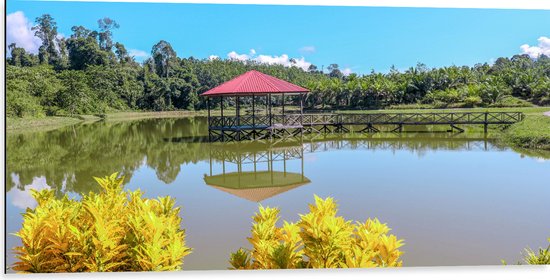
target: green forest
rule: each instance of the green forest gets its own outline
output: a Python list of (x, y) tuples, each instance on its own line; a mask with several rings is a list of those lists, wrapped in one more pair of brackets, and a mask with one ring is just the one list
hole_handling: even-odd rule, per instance
[[(225, 59), (200, 59), (178, 56), (169, 42), (161, 40), (151, 48), (150, 57), (140, 63), (131, 56), (122, 43), (114, 41), (116, 29), (121, 28), (115, 20), (108, 18), (98, 19), (98, 26), (93, 29), (82, 26), (74, 26), (69, 37), (65, 38), (59, 36), (55, 19), (46, 14), (36, 18), (33, 30), (42, 43), (37, 54), (32, 54), (14, 44), (8, 45), (6, 63), (7, 117), (32, 117), (89, 114), (103, 114), (115, 111), (139, 111), (198, 110), (206, 108), (206, 102), (199, 94), (249, 70), (255, 69), (310, 89), (311, 93), (306, 96), (305, 105), (307, 109), (453, 108), (462, 107), (510, 107), (540, 105), (550, 105), (550, 58), (545, 55), (533, 60), (525, 54), (499, 58), (492, 64), (482, 63), (472, 66), (453, 66), (438, 68), (430, 68), (421, 63), (404, 71), (400, 71), (394, 67), (387, 73), (372, 72), (364, 75), (344, 75), (337, 64), (332, 64), (323, 72), (313, 65), (305, 72), (302, 68), (262, 64)], [(233, 100), (226, 100), (228, 106), (232, 105)], [(215, 100), (213, 106), (219, 106), (219, 100)]]

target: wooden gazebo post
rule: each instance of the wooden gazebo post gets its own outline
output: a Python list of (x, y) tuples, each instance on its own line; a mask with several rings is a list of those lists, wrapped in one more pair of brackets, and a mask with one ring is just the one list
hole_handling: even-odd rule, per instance
[(285, 110), (285, 95), (286, 94), (282, 93), (282, 119), (283, 125), (286, 125)]
[(269, 125), (271, 126), (273, 125), (272, 118), (272, 103), (271, 94), (266, 95), (268, 96), (269, 108)]
[(252, 98), (252, 124), (254, 128), (255, 126), (255, 96), (253, 93)]

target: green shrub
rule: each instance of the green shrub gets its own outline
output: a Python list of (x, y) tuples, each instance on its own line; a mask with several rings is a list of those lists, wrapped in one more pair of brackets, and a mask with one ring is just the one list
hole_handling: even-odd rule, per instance
[(10, 117), (41, 117), (46, 116), (36, 97), (26, 94), (27, 93), (11, 90), (9, 90), (7, 94), (6, 111), (6, 115)]
[[(524, 257), (524, 262), (528, 264), (535, 265), (550, 265), (550, 243), (546, 249), (540, 248), (539, 247), (538, 254), (531, 249), (529, 248), (526, 249), (526, 254)], [(548, 242), (550, 242), (550, 238), (549, 237)]]
[(427, 104), (413, 103), (411, 104), (397, 104), (391, 105), (386, 109), (397, 110), (402, 110), (421, 109), (432, 109), (435, 107), (431, 104)]
[(494, 103), (489, 105), (489, 107), (533, 107), (533, 104), (525, 100), (516, 97), (510, 96), (505, 96)]
[(310, 213), (300, 216), (300, 220), (296, 223), (284, 222), (281, 228), (276, 225), (279, 219), (279, 209), (259, 206), (259, 212), (253, 217), (252, 236), (248, 239), (254, 248), (250, 251), (241, 248), (230, 256), (230, 263), (233, 269), (274, 269), (297, 268), (341, 268), (374, 267), (391, 267), (403, 265), (399, 257), (403, 254), (399, 249), (403, 244), (403, 240), (399, 240), (393, 235), (388, 235), (390, 228), (376, 219), (367, 219), (365, 223), (349, 221), (340, 216), (336, 216), (337, 206), (332, 198), (322, 199), (315, 195), (315, 205), (309, 205)]
[[(550, 243), (547, 248), (539, 248), (538, 253), (534, 251), (530, 248), (526, 248), (525, 250), (525, 254), (523, 257), (523, 263), (522, 262), (518, 262), (519, 265), (524, 264), (535, 265), (549, 265), (550, 263)], [(506, 265), (507, 263), (503, 260), (502, 259), (502, 263)], [(548, 238), (548, 242), (550, 242), (550, 238)]]
[(22, 246), (15, 248), (16, 257), (20, 260), (14, 264), (13, 269), (22, 272), (96, 272), (119, 271), (149, 271), (178, 270), (182, 268), (184, 256), (188, 255), (192, 250), (185, 245), (185, 232), (180, 226), (179, 207), (174, 208), (174, 200), (169, 197), (163, 197), (156, 199), (144, 199), (140, 190), (123, 192), (123, 177), (118, 178), (116, 173), (104, 178), (95, 178), (103, 190), (98, 194), (92, 193), (83, 196), (81, 201), (70, 199), (66, 195), (60, 199), (55, 198), (53, 190), (32, 191), (39, 205), (34, 209), (27, 209), (23, 216), (23, 224), (21, 230), (15, 235), (21, 238)]
[(430, 92), (424, 97), (423, 101), (426, 103), (431, 103), (435, 104), (438, 102), (448, 104), (453, 103), (457, 103), (463, 100), (464, 96), (463, 97), (464, 93), (462, 91), (455, 89), (449, 89), (445, 90), (439, 90)]

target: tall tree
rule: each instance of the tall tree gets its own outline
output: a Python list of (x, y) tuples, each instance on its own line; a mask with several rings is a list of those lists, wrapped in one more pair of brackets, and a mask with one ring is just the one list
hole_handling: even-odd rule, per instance
[(97, 40), (98, 33), (95, 31), (91, 31), (82, 26), (74, 26), (70, 29), (74, 32), (66, 42), (68, 53), (70, 68), (76, 70), (81, 70), (91, 65), (108, 65), (110, 62), (109, 52), (101, 50)]
[(119, 63), (125, 65), (125, 64), (134, 63), (134, 61), (133, 57), (130, 56), (124, 45), (118, 42), (116, 43), (115, 44), (115, 53), (118, 59)]
[(44, 14), (41, 16), (36, 18), (35, 23), (38, 24), (30, 29), (33, 30), (35, 35), (42, 40), (42, 44), (39, 50), (40, 57), (42, 63), (46, 63), (54, 65), (59, 58), (59, 54), (58, 49), (55, 43), (58, 35), (57, 30), (57, 25), (55, 21), (52, 16), (48, 14)]
[(7, 60), (7, 63), (11, 65), (18, 66), (33, 66), (38, 64), (38, 62), (35, 56), (31, 54), (27, 53), (25, 49), (21, 47), (17, 47), (16, 43), (11, 43), (8, 47), (9, 52), (10, 50), (10, 56)]
[(121, 26), (115, 21), (107, 17), (98, 20), (98, 23), (100, 32), (98, 33), (99, 37), (99, 45), (102, 50), (111, 52), (113, 47), (112, 34), (112, 30), (117, 29)]
[(155, 66), (155, 71), (159, 77), (169, 77), (170, 73), (170, 68), (177, 58), (176, 52), (173, 49), (171, 45), (166, 41), (162, 40), (158, 42), (158, 43), (154, 45), (151, 52), (153, 61)]
[(329, 74), (330, 77), (335, 78), (341, 79), (343, 77), (343, 73), (340, 71), (339, 66), (338, 64), (331, 64), (326, 68), (330, 71)]

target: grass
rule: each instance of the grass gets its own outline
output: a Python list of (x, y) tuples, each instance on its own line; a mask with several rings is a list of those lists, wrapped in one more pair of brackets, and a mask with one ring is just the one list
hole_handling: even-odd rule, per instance
[(85, 120), (75, 117), (64, 117), (57, 116), (53, 117), (33, 118), (20, 118), (6, 117), (6, 129), (8, 133), (18, 132), (16, 133), (27, 132), (44, 131), (51, 130), (70, 125), (73, 125), (84, 121)]
[(108, 121), (116, 121), (135, 120), (140, 119), (161, 118), (173, 118), (184, 117), (199, 116), (203, 115), (206, 116), (207, 112), (205, 111), (165, 111), (161, 112), (117, 112), (105, 114), (103, 118)]
[(527, 114), (525, 119), (521, 122), (511, 125), (505, 132), (503, 138), (504, 141), (516, 147), (531, 149), (550, 150), (550, 117), (539, 114)]
[(102, 115), (86, 115), (64, 116), (28, 117), (21, 118), (13, 117), (6, 117), (6, 129), (9, 134), (18, 133), (16, 134), (43, 131), (47, 131), (57, 129), (66, 126), (82, 123), (96, 122), (101, 120), (112, 121), (124, 121), (155, 118), (168, 118), (185, 117), (201, 115), (207, 115), (206, 111), (200, 111), (196, 112), (190, 111), (167, 111), (163, 112), (115, 112)]
[(344, 110), (334, 111), (337, 113), (344, 113), (342, 114), (351, 113), (419, 113), (442, 112), (501, 112), (522, 112), (527, 115), (534, 114), (542, 115), (543, 111), (544, 112), (550, 111), (550, 107), (515, 107), (511, 108), (463, 108), (441, 109), (392, 109), (370, 110)]

